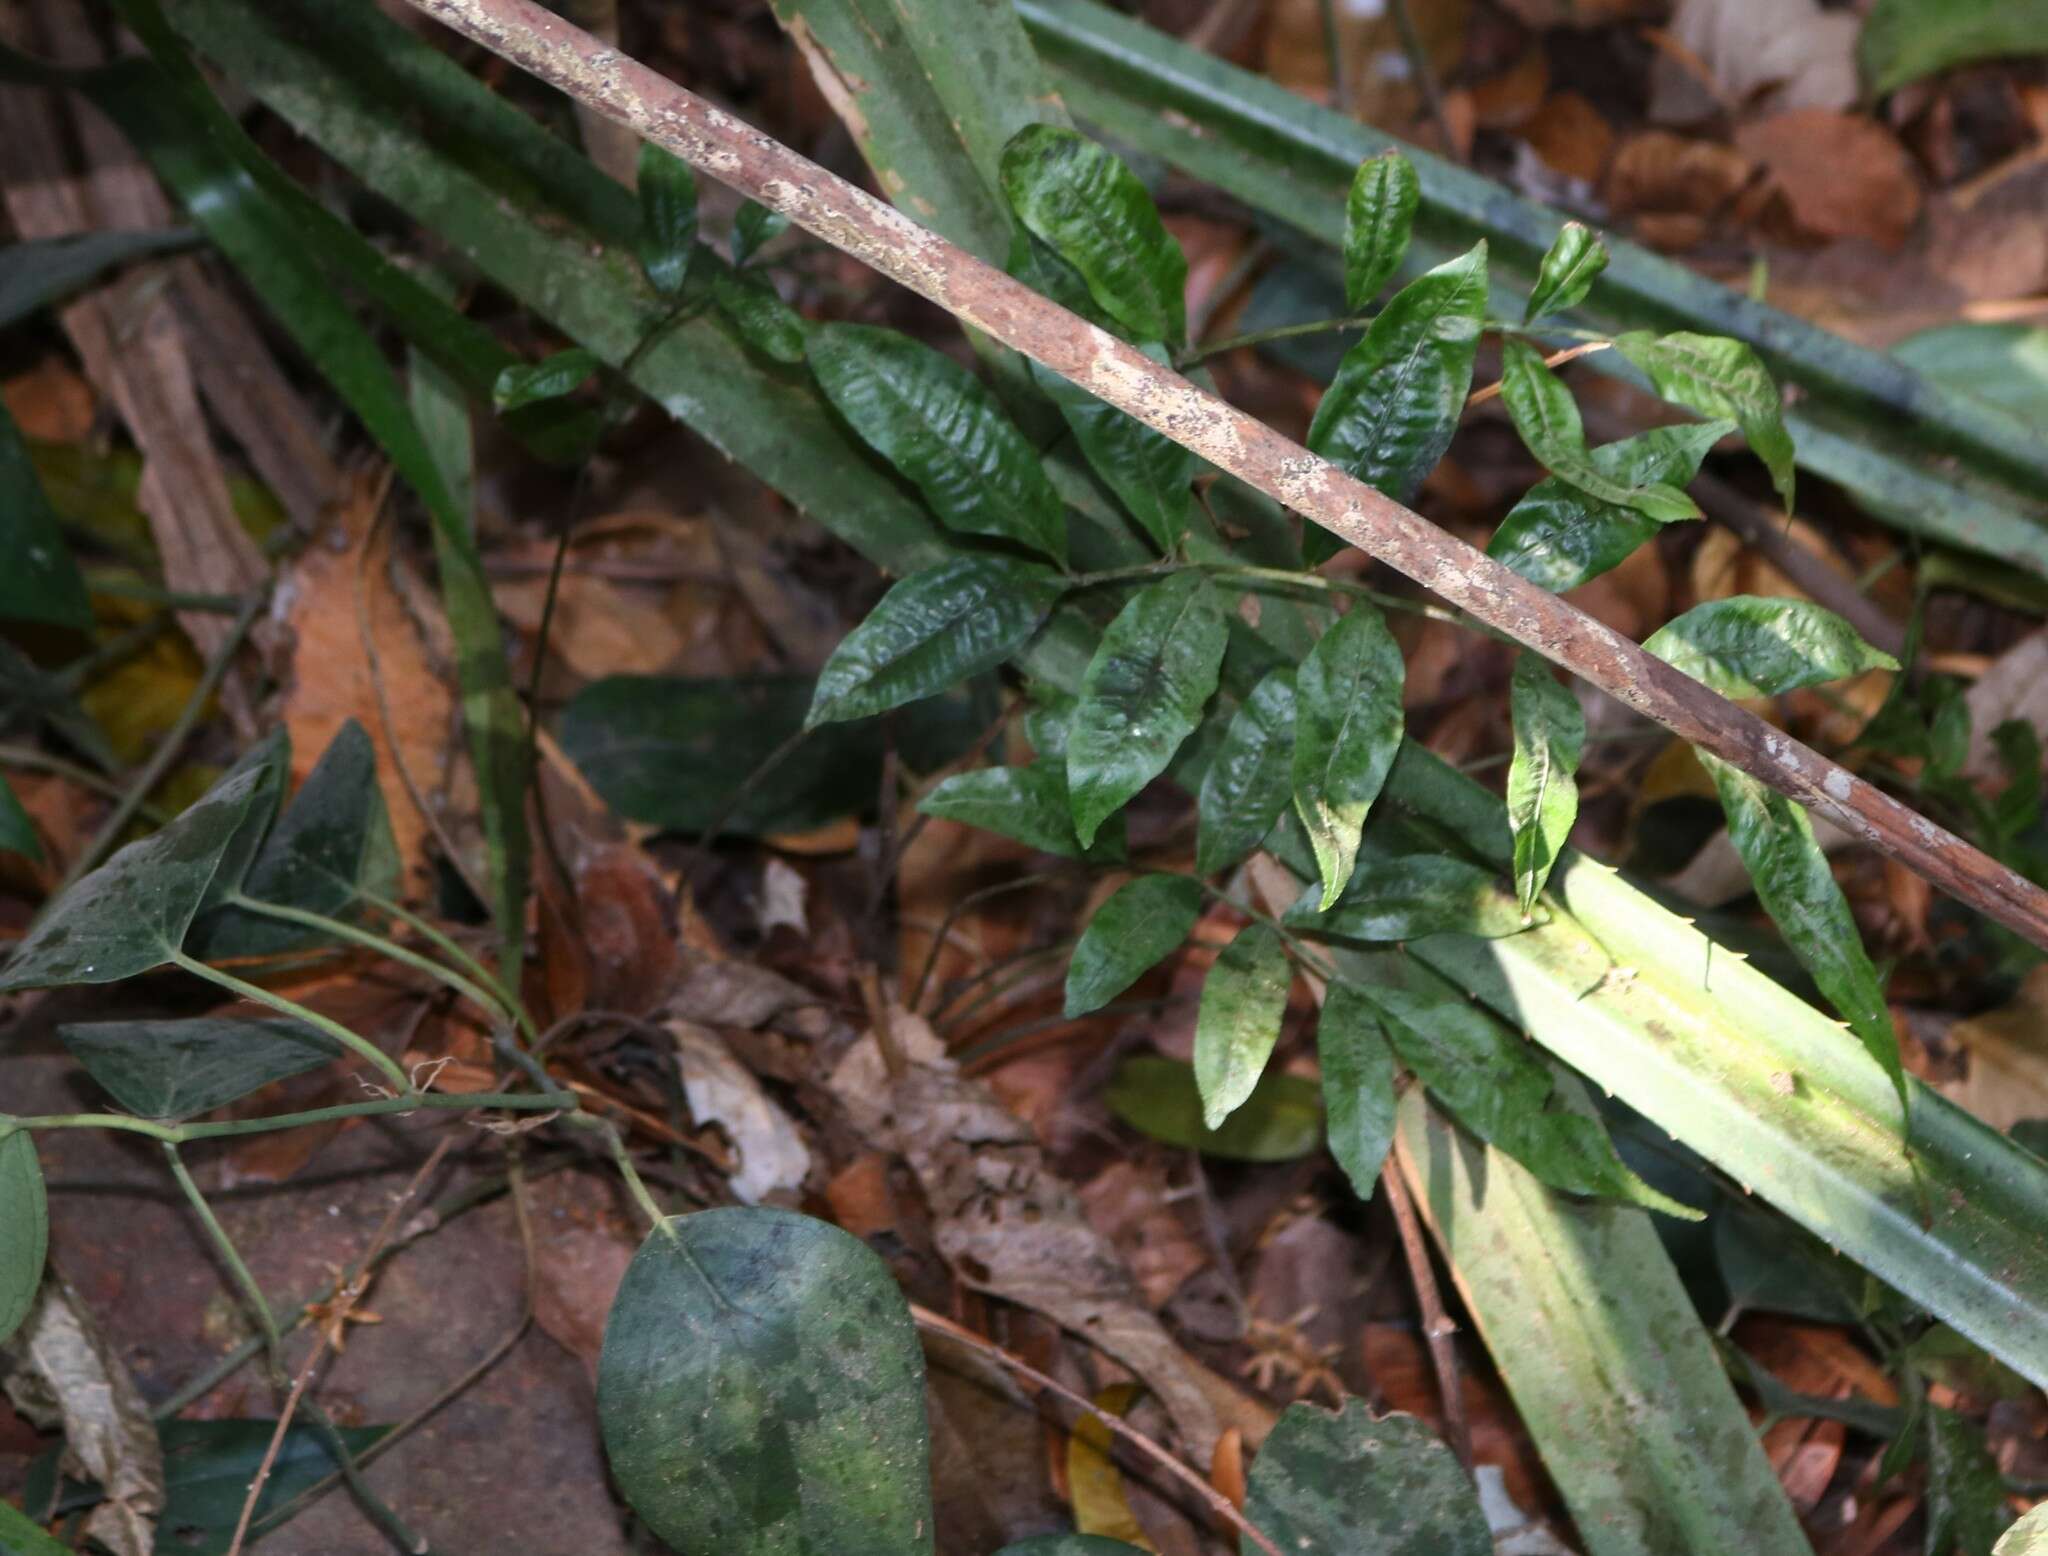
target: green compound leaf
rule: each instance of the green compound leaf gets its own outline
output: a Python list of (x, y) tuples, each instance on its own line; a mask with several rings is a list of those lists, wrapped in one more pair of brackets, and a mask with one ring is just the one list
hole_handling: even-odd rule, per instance
[(1093, 841), (1099, 826), (1164, 770), (1184, 740), (1199, 725), (1203, 708), (1216, 687), (1228, 634), (1220, 596), (1203, 574), (1190, 570), (1175, 573), (1137, 593), (1109, 624), (1086, 670), (1067, 738), (1067, 774), (1076, 832), (1084, 845)]
[(1347, 198), (1343, 248), (1347, 306), (1356, 312), (1368, 306), (1400, 268), (1407, 253), (1421, 193), (1414, 165), (1401, 153), (1390, 150), (1360, 162)]
[(1495, 1546), (1474, 1485), (1447, 1445), (1415, 1417), (1398, 1413), (1375, 1419), (1364, 1399), (1351, 1398), (1340, 1413), (1296, 1403), (1284, 1412), (1255, 1459), (1248, 1481), (1245, 1518), (1284, 1551), (1311, 1556), (1342, 1556), (1369, 1551), (1374, 1556), (1491, 1556)]
[(1014, 540), (1064, 562), (1066, 555), (1065, 512), (1036, 450), (969, 370), (896, 330), (835, 323), (811, 330), (806, 354), (824, 394), (859, 435), (915, 485), (942, 522), (955, 531)]
[[(1058, 408), (1092, 470), (1115, 495), (1163, 553), (1172, 553), (1189, 530), (1193, 509), (1192, 481), (1199, 461), (1191, 451), (1064, 378), (1033, 363), (1033, 379)], [(1161, 347), (1147, 346), (1144, 353), (1169, 366)]]
[(1589, 228), (1576, 221), (1566, 223), (1545, 255), (1525, 309), (1524, 323), (1532, 323), (1546, 314), (1568, 311), (1583, 301), (1594, 281), (1606, 268), (1610, 258), (1604, 242)]
[(1793, 442), (1784, 422), (1780, 392), (1751, 346), (1730, 338), (1679, 332), (1660, 336), (1644, 331), (1621, 334), (1613, 347), (1647, 375), (1660, 396), (1709, 418), (1729, 418), (1737, 422), (1755, 453), (1767, 466), (1777, 493), (1788, 512), (1793, 509), (1795, 470)]
[(60, 523), (43, 490), (26, 443), (11, 415), (0, 405), (0, 509), (7, 517), (0, 525), (0, 619), (31, 620), (88, 631), (94, 619), (83, 579), (64, 541)]
[(1313, 849), (1322, 883), (1322, 905), (1334, 903), (1351, 877), (1364, 821), (1400, 746), (1403, 732), (1402, 693), (1405, 670), (1400, 651), (1378, 610), (1360, 600), (1326, 632), (1300, 666), (1295, 681), (1295, 739), (1291, 770), (1292, 798)]
[(1125, 883), (1096, 910), (1072, 954), (1066, 983), (1064, 1014), (1071, 1018), (1091, 1012), (1112, 1001), (1152, 967), (1176, 950), (1186, 939), (1200, 913), (1203, 894), (1200, 882), (1189, 876), (1148, 873)]
[[(1660, 528), (1658, 523), (1634, 509), (1598, 500), (1554, 475), (1532, 487), (1502, 522), (1487, 548), (1488, 555), (1539, 586), (1561, 594), (1618, 565)], [(1592, 467), (1611, 480), (1632, 488), (1659, 483), (1681, 488), (1695, 476), (1708, 450), (1736, 426), (1732, 421), (1721, 420), (1659, 428), (1590, 450)]]
[(339, 1043), (306, 1023), (284, 1017), (232, 1018), (209, 1016), (183, 1020), (144, 1020), (70, 1024), (58, 1028), (59, 1039), (95, 1080), (127, 1111), (144, 1118), (178, 1122), (213, 1110), (275, 1081), (303, 1073), (343, 1055)]
[(1096, 302), (1139, 341), (1178, 345), (1185, 333), (1186, 259), (1162, 222), (1147, 189), (1118, 157), (1072, 130), (1037, 123), (1021, 130), (1005, 145), (1000, 162), (1003, 189), (1021, 223), (1082, 274)]
[(1653, 1189), (1622, 1163), (1598, 1119), (1551, 1104), (1555, 1081), (1531, 1045), (1471, 1003), (1426, 997), (1393, 987), (1371, 987), (1359, 991), (1378, 1006), (1395, 1049), (1447, 1111), (1472, 1132), (1514, 1158), (1545, 1184), (1561, 1191), (1620, 1199), (1685, 1219), (1699, 1220), (1701, 1214)]
[(1316, 1150), (1323, 1137), (1323, 1101), (1314, 1082), (1273, 1070), (1261, 1076), (1247, 1100), (1213, 1131), (1204, 1123), (1202, 1098), (1192, 1065), (1157, 1054), (1140, 1054), (1122, 1061), (1104, 1095), (1116, 1117), (1145, 1135), (1177, 1147), (1224, 1159), (1266, 1163), (1297, 1160)]
[(1518, 903), (1525, 917), (1531, 917), (1554, 863), (1566, 845), (1577, 816), (1578, 794), (1575, 778), (1585, 739), (1584, 713), (1570, 689), (1558, 681), (1545, 660), (1526, 651), (1518, 656), (1509, 691), (1514, 748), (1505, 792), (1513, 841), (1513, 869)]
[(1393, 1054), (1375, 1006), (1353, 986), (1340, 982), (1329, 985), (1317, 1030), (1317, 1046), (1330, 1149), (1361, 1200), (1370, 1199), (1393, 1138), (1396, 1104)]
[(1235, 865), (1263, 841), (1288, 804), (1291, 793), (1296, 714), (1294, 669), (1286, 666), (1267, 673), (1234, 712), (1204, 776), (1198, 802), (1197, 873), (1206, 876)]
[(1583, 425), (1570, 390), (1546, 364), (1541, 351), (1512, 336), (1502, 342), (1502, 399), (1528, 451), (1556, 478), (1598, 500), (1636, 511), (1661, 524), (1698, 518), (1700, 510), (1683, 491), (1660, 483), (1634, 486), (1608, 478), (1593, 461), (1585, 441)]
[(748, 1556), (919, 1556), (934, 1549), (923, 1356), (904, 1300), (883, 1261), (858, 1240), (825, 1222), (776, 1209), (717, 1209), (668, 1220), (648, 1236), (628, 1269), (609, 1316), (599, 1366), (598, 1403), (605, 1446), (617, 1485), (654, 1535), (676, 1550)]
[(1375, 856), (1362, 861), (1333, 906), (1324, 910), (1318, 890), (1312, 885), (1285, 914), (1285, 923), (1325, 936), (1363, 942), (1401, 942), (1449, 932), (1495, 939), (1520, 932), (1530, 924), (1514, 901), (1499, 889), (1491, 872), (1453, 857), (1437, 853), (1393, 857)]
[(698, 195), (694, 174), (688, 163), (651, 142), (641, 142), (637, 178), (641, 225), (636, 247), (641, 266), (654, 288), (666, 297), (675, 298), (682, 294), (696, 247)]
[(1123, 856), (1123, 825), (1118, 816), (1098, 833), (1091, 847), (1084, 848), (1075, 832), (1066, 770), (1057, 759), (1042, 759), (1027, 766), (984, 768), (946, 778), (918, 805), (923, 814), (981, 827), (1059, 857), (1112, 863)]
[(1714, 779), (1733, 843), (1761, 902), (1797, 958), (1898, 1092), (1902, 1111), (1908, 1106), (1906, 1081), (1892, 1019), (1879, 978), (1865, 950), (1851, 910), (1816, 839), (1806, 810), (1732, 765), (1696, 748), (1696, 755)]
[(1205, 981), (1199, 1008), (1194, 1049), (1194, 1070), (1203, 1105), (1203, 1122), (1215, 1131), (1252, 1095), (1278, 1038), (1293, 974), (1281, 936), (1269, 925), (1255, 922), (1242, 929), (1218, 957)]
[(1877, 669), (1899, 669), (1895, 658), (1865, 642), (1844, 619), (1807, 600), (1734, 595), (1697, 606), (1668, 623), (1644, 642), (1643, 648), (1731, 700), (1772, 696)]
[(13, 852), (39, 863), (43, 856), (41, 845), (31, 820), (4, 777), (0, 777), (0, 853)]
[(1060, 576), (1042, 565), (989, 555), (961, 555), (897, 582), (857, 628), (842, 641), (820, 673), (804, 727), (874, 715), (933, 695), (1002, 663), (1027, 642), (1043, 623), (1062, 591)]
[(0, 1344), (9, 1339), (26, 1318), (40, 1287), (47, 1250), (48, 1224), (46, 1189), (32, 1135), (0, 1116), (0, 1171)]

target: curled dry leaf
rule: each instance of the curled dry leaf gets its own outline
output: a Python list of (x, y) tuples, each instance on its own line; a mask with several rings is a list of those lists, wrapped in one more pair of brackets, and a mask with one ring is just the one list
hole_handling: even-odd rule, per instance
[(1703, 219), (1720, 209), (1742, 189), (1751, 176), (1751, 162), (1743, 154), (1719, 143), (1685, 137), (1660, 129), (1629, 137), (1616, 152), (1605, 186), (1607, 200), (1617, 215), (1679, 215)]
[(1810, 107), (1741, 126), (1735, 134), (1739, 151), (1764, 166), (1798, 227), (1825, 239), (1864, 237), (1894, 251), (1902, 244), (1920, 214), (1921, 184), (1903, 146), (1887, 129), (1867, 117)]
[(769, 1097), (753, 1074), (738, 1062), (720, 1034), (687, 1021), (671, 1020), (666, 1026), (676, 1044), (681, 1079), (691, 1114), (700, 1123), (718, 1123), (732, 1143), (739, 1165), (729, 1181), (732, 1192), (742, 1204), (755, 1205), (776, 1192), (790, 1193), (801, 1188), (810, 1167), (810, 1154), (799, 1131), (786, 1112)]

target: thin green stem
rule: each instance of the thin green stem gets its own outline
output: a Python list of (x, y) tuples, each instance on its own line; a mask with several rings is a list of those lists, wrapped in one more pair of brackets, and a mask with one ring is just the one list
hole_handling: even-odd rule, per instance
[(282, 1350), (283, 1339), (273, 1309), (190, 1174), (175, 1143), (167, 1140), (163, 1146), (175, 1181), (201, 1223), (215, 1249), (226, 1266), (260, 1332), (271, 1363), (274, 1382), (283, 1387), (286, 1381)]
[(1304, 969), (1327, 982), (1336, 981), (1337, 975), (1334, 969), (1317, 955), (1311, 946), (1278, 918), (1204, 880), (1196, 878), (1203, 891), (1254, 921), (1273, 929)]
[(400, 904), (358, 887), (358, 895), (365, 904), (385, 914), (419, 934), (472, 979), (496, 992), (530, 1042), (537, 1041), (537, 1031), (522, 1002), (497, 973), (483, 964), (430, 921)]
[(347, 1049), (372, 1064), (395, 1085), (401, 1096), (413, 1093), (414, 1088), (410, 1077), (401, 1065), (369, 1041), (337, 1022), (272, 991), (208, 965), (178, 949), (169, 956), (172, 963), (195, 975), (249, 999), (303, 1021), (335, 1039)]
[(1251, 331), (1203, 345), (1178, 359), (1177, 366), (1184, 369), (1229, 351), (1318, 334), (1360, 329), (1371, 325), (1375, 314), (1330, 317)]
[(1344, 65), (1342, 39), (1337, 17), (1335, 0), (1318, 0), (1324, 50), (1331, 81), (1332, 105), (1337, 112), (1349, 116), (1352, 111), (1350, 94)]
[(612, 1159), (635, 1202), (648, 1219), (651, 1230), (669, 1232), (670, 1215), (654, 1198), (632, 1162), (623, 1137), (611, 1121), (586, 1113), (579, 1113), (566, 1117), (565, 1122), (598, 1134), (604, 1139)]
[(558, 1089), (545, 1094), (507, 1093), (457, 1093), (409, 1091), (399, 1096), (260, 1118), (170, 1125), (120, 1114), (89, 1113), (22, 1117), (10, 1121), (10, 1128), (32, 1129), (101, 1128), (140, 1134), (171, 1144), (255, 1134), (353, 1118), (405, 1114), (416, 1111), (572, 1111), (578, 1106), (575, 1094)]

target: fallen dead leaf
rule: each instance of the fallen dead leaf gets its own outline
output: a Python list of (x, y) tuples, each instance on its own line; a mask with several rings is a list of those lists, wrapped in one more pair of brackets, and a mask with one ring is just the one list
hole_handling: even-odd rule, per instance
[(1939, 1083), (1938, 1090), (2001, 1132), (2022, 1120), (2048, 1118), (2048, 965), (2030, 970), (2011, 1002), (1999, 1008), (1954, 1024), (1948, 1038), (1968, 1056), (1967, 1073), (1959, 1080)]
[(690, 1022), (671, 1019), (665, 1026), (676, 1044), (678, 1069), (692, 1117), (699, 1123), (714, 1123), (724, 1130), (738, 1163), (728, 1182), (735, 1199), (753, 1206), (775, 1195), (793, 1195), (802, 1188), (812, 1161), (803, 1137), (787, 1113), (767, 1095), (759, 1080), (738, 1061), (720, 1034)]
[(80, 443), (92, 434), (98, 403), (91, 387), (62, 357), (52, 354), (41, 359), (33, 368), (9, 378), (0, 388), (0, 401), (26, 438), (55, 443)]
[(1571, 90), (1551, 94), (1521, 126), (1519, 134), (1541, 160), (1556, 173), (1597, 186), (1605, 170), (1615, 142), (1614, 131), (1596, 107), (1585, 97)]
[(1126, 1160), (1114, 1162), (1079, 1190), (1090, 1223), (1116, 1246), (1131, 1268), (1147, 1303), (1156, 1308), (1164, 1306), (1188, 1277), (1208, 1263), (1210, 1258), (1174, 1212), (1166, 1170), (1155, 1162), (1140, 1163)]
[(1747, 183), (1753, 170), (1750, 161), (1739, 152), (1717, 142), (1685, 137), (1663, 130), (1651, 130), (1629, 137), (1616, 152), (1605, 183), (1606, 199), (1617, 215), (1677, 215), (1703, 220), (1724, 207)]
[(1701, 110), (1699, 87), (1665, 59), (1652, 72), (1651, 120), (1661, 123), (1688, 123), (1707, 116), (1724, 102), (1769, 112), (1810, 108), (1843, 109), (1858, 101), (1859, 85), (1854, 54), (1861, 19), (1851, 10), (1825, 10), (1814, 0), (1680, 0), (1668, 26), (1670, 37), (1705, 66), (1717, 91)]
[(1902, 144), (1887, 130), (1868, 117), (1809, 107), (1740, 126), (1735, 134), (1738, 149), (1764, 167), (1798, 227), (1824, 239), (1863, 237), (1896, 252), (1918, 219), (1922, 198), (1921, 181)]

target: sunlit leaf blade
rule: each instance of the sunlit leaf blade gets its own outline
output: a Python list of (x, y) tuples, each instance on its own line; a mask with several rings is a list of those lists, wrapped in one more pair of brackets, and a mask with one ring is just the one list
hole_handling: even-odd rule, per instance
[(1213, 964), (1205, 980), (1198, 1013), (1194, 1051), (1194, 1069), (1203, 1104), (1203, 1120), (1208, 1129), (1217, 1129), (1247, 1100), (1259, 1080), (1279, 1036), (1292, 976), (1284, 942), (1271, 926), (1257, 922), (1242, 928)]
[(0, 853), (16, 853), (36, 862), (42, 859), (43, 851), (32, 821), (4, 777), (0, 775)]
[(1150, 874), (1132, 878), (1101, 904), (1089, 922), (1073, 952), (1066, 981), (1064, 1014), (1073, 1017), (1091, 1012), (1110, 1002), (1184, 942), (1199, 914), (1203, 897), (1201, 884), (1191, 876)]
[(1141, 1133), (1170, 1145), (1227, 1160), (1273, 1162), (1299, 1160), (1319, 1147), (1323, 1132), (1323, 1103), (1314, 1082), (1269, 1068), (1246, 1099), (1221, 1125), (1211, 1130), (1204, 1122), (1201, 1096), (1191, 1064), (1156, 1054), (1138, 1054), (1121, 1062), (1103, 1098), (1117, 1117)]
[[(1633, 509), (1599, 500), (1553, 475), (1530, 489), (1498, 527), (1487, 547), (1488, 554), (1533, 583), (1557, 593), (1571, 589), (1616, 566), (1659, 530), (1658, 522)], [(1659, 483), (1681, 488), (1697, 474), (1701, 461), (1718, 439), (1735, 430), (1735, 423), (1724, 420), (1659, 428), (1590, 450), (1591, 465), (1607, 477), (1630, 487)]]
[(997, 556), (971, 554), (958, 557), (899, 581), (837, 648), (820, 673), (805, 726), (872, 715), (929, 696), (1002, 663), (1031, 637), (1048, 615), (1061, 590), (1060, 576), (1044, 566)]
[[(1399, 1106), (1397, 1125), (1399, 1159), (1475, 1322), (1567, 1504), (1588, 1556), (1741, 1552), (1748, 1556), (1811, 1556), (1812, 1549), (1649, 1218), (1626, 1206), (1568, 1200), (1549, 1191), (1507, 1155), (1477, 1143), (1411, 1091)], [(1563, 1103), (1581, 1115), (1591, 1112), (1582, 1086), (1567, 1077), (1560, 1086)]]
[(1699, 1213), (1655, 1190), (1620, 1161), (1599, 1119), (1568, 1107), (1552, 1107), (1553, 1072), (1525, 1041), (1482, 1010), (1462, 1000), (1432, 998), (1397, 987), (1373, 986), (1359, 991), (1379, 1009), (1394, 1047), (1446, 1110), (1474, 1134), (1505, 1152), (1552, 1189), (1622, 1200), (1686, 1219), (1700, 1220)]
[(1715, 781), (1732, 842), (1765, 909), (1800, 962), (1898, 1092), (1902, 1110), (1909, 1105), (1897, 1037), (1881, 983), (1864, 947), (1854, 916), (1813, 833), (1811, 822), (1803, 807), (1722, 760), (1703, 751), (1696, 753)]
[(1305, 1404), (1291, 1405), (1282, 1415), (1255, 1460), (1247, 1482), (1245, 1518), (1282, 1550), (1326, 1556), (1369, 1551), (1375, 1556), (1492, 1556), (1494, 1542), (1472, 1481), (1449, 1448), (1417, 1418), (1397, 1412), (1376, 1419), (1364, 1399), (1351, 1398), (1338, 1413)]
[(1395, 1106), (1393, 1055), (1376, 1009), (1358, 989), (1345, 982), (1329, 984), (1317, 1029), (1317, 1050), (1331, 1151), (1361, 1200), (1370, 1200), (1393, 1137)]
[(1895, 658), (1863, 641), (1845, 620), (1808, 600), (1733, 595), (1696, 606), (1645, 639), (1644, 648), (1725, 697), (1736, 699), (1772, 696), (1877, 669), (1898, 669)]
[(1513, 751), (1507, 782), (1506, 797), (1514, 851), (1513, 869), (1518, 903), (1524, 915), (1531, 915), (1555, 862), (1569, 838), (1579, 808), (1575, 775), (1583, 750), (1586, 729), (1583, 711), (1571, 690), (1559, 682), (1544, 659), (1527, 651), (1518, 656), (1510, 685)]
[(493, 388), (493, 402), (500, 412), (514, 411), (573, 393), (597, 371), (600, 364), (593, 354), (581, 348), (570, 348), (553, 354), (537, 363), (509, 365), (499, 375)]
[(1343, 252), (1347, 306), (1355, 311), (1368, 307), (1406, 259), (1420, 193), (1419, 182), (1412, 163), (1398, 152), (1390, 150), (1360, 162), (1347, 197)]
[[(1186, 448), (1062, 377), (1034, 364), (1033, 378), (1055, 403), (1091, 468), (1162, 551), (1170, 553), (1188, 532), (1193, 505), (1191, 482), (1197, 470), (1197, 458)], [(1158, 347), (1149, 347), (1146, 354), (1164, 359)]]
[(1513, 899), (1501, 891), (1492, 872), (1449, 855), (1432, 853), (1397, 856), (1374, 855), (1361, 861), (1333, 906), (1324, 910), (1318, 888), (1311, 886), (1285, 914), (1286, 923), (1321, 935), (1362, 942), (1403, 942), (1434, 934), (1455, 933), (1494, 938), (1520, 933), (1529, 923)]
[(636, 182), (642, 220), (637, 253), (642, 268), (655, 290), (673, 299), (682, 294), (696, 246), (698, 199), (695, 177), (690, 165), (653, 142), (641, 142)]
[(0, 404), (0, 511), (6, 518), (0, 525), (0, 619), (39, 621), (86, 631), (94, 621), (83, 580), (66, 546), (58, 517), (49, 503), (17, 425), (4, 406)]
[(1292, 791), (1292, 770), (1295, 739), (1294, 669), (1282, 666), (1263, 677), (1233, 713), (1222, 740), (1205, 773), (1199, 797), (1196, 869), (1205, 876), (1238, 863), (1263, 840), (1287, 805)]
[(1076, 831), (1084, 844), (1093, 840), (1098, 827), (1165, 769), (1185, 738), (1198, 726), (1204, 705), (1215, 690), (1228, 635), (1220, 595), (1203, 574), (1190, 570), (1174, 573), (1137, 593), (1110, 623), (1084, 675), (1068, 736), (1067, 773)]
[(1767, 466), (1776, 492), (1789, 512), (1794, 500), (1795, 463), (1792, 439), (1786, 428), (1778, 388), (1750, 345), (1733, 339), (1686, 332), (1657, 335), (1646, 331), (1621, 334), (1613, 347), (1645, 373), (1661, 396), (1707, 417), (1736, 420), (1754, 452)]
[(2048, 7), (2039, 0), (1878, 0), (1866, 14), (1858, 41), (1858, 59), (1864, 79), (1874, 93), (1887, 93), (1907, 83), (1969, 61), (2040, 53), (2048, 36)]
[(252, 767), (234, 773), (159, 832), (127, 846), (57, 899), (0, 970), (0, 990), (117, 981), (160, 966), (175, 955), (258, 797), (266, 792), (270, 775)]
[(1020, 222), (1083, 275), (1095, 300), (1139, 341), (1177, 345), (1185, 334), (1186, 259), (1162, 222), (1146, 188), (1117, 156), (1073, 131), (1049, 125), (1029, 125), (1004, 147), (1000, 169), (1004, 190)]
[(1308, 440), (1311, 449), (1398, 501), (1407, 503), (1450, 444), (1470, 390), (1473, 362), (1486, 305), (1486, 246), (1483, 241), (1467, 253), (1433, 269), (1401, 289), (1380, 312), (1362, 340), (1347, 353), (1312, 422)]
[(1295, 680), (1295, 736), (1291, 770), (1292, 798), (1314, 852), (1323, 885), (1321, 900), (1325, 907), (1335, 902), (1350, 880), (1365, 819), (1403, 738), (1402, 694), (1405, 669), (1401, 653), (1377, 608), (1359, 600), (1322, 637), (1299, 668)]
[(1968, 1556), (1983, 1556), (1993, 1550), (2006, 1527), (2009, 1492), (1998, 1463), (1988, 1451), (1980, 1428), (1956, 1411), (1929, 1404), (1924, 1414), (1927, 1457), (1927, 1527), (1924, 1550), (1944, 1554), (1959, 1551)]
[(1541, 262), (1538, 277), (1525, 306), (1524, 323), (1532, 323), (1546, 314), (1569, 311), (1583, 301), (1597, 277), (1606, 269), (1609, 257), (1605, 244), (1598, 235), (1582, 223), (1567, 221)]
[(125, 1110), (144, 1118), (175, 1121), (194, 1117), (251, 1093), (276, 1080), (303, 1073), (342, 1055), (339, 1043), (308, 1024), (281, 1016), (238, 1018), (209, 1016), (180, 1020), (141, 1020), (67, 1024), (57, 1029), (61, 1041), (86, 1070)]
[(710, 294), (719, 311), (749, 346), (776, 361), (795, 366), (804, 361), (809, 323), (783, 299), (766, 277), (756, 273), (737, 273), (711, 269)]
[(2048, 1556), (2048, 1502), (2041, 1502), (2007, 1528), (1993, 1548), (1993, 1556)]
[(751, 199), (742, 200), (733, 220), (730, 251), (732, 264), (737, 268), (746, 266), (762, 247), (788, 228), (790, 219), (784, 214), (770, 209)]
[(4, 1116), (0, 1116), (0, 1157), (0, 1344), (9, 1339), (27, 1316), (40, 1287), (47, 1249), (48, 1225), (46, 1190), (32, 1134), (25, 1130), (11, 1128)]
[(57, 1541), (10, 1503), (0, 1501), (0, 1547), (5, 1549), (13, 1556), (71, 1556), (71, 1547)]
[(1511, 336), (1502, 341), (1501, 397), (1528, 451), (1558, 479), (1596, 499), (1635, 511), (1659, 523), (1670, 523), (1698, 517), (1700, 509), (1681, 490), (1659, 483), (1634, 486), (1610, 478), (1595, 464), (1586, 445), (1582, 421), (1569, 388), (1547, 366), (1540, 350)]
[(970, 371), (901, 332), (868, 326), (834, 323), (809, 332), (807, 358), (828, 399), (864, 440), (917, 486), (940, 519), (952, 530), (1015, 540), (1064, 562), (1066, 551), (1064, 507), (1045, 474), (1039, 454)]
[(763, 1556), (832, 1552), (836, 1556), (916, 1556), (934, 1549), (922, 1355), (904, 1299), (883, 1262), (860, 1241), (825, 1222), (774, 1209), (719, 1209), (671, 1219), (650, 1234), (630, 1265), (609, 1315), (598, 1373), (599, 1414), (608, 1458), (618, 1488), (655, 1535), (676, 1550)]
[(1066, 772), (1057, 759), (1043, 759), (1027, 766), (984, 768), (948, 777), (918, 804), (920, 812), (997, 832), (1046, 853), (1068, 858), (1114, 859), (1122, 856), (1122, 830), (1120, 817), (1097, 834), (1093, 846), (1085, 849), (1075, 832)]

